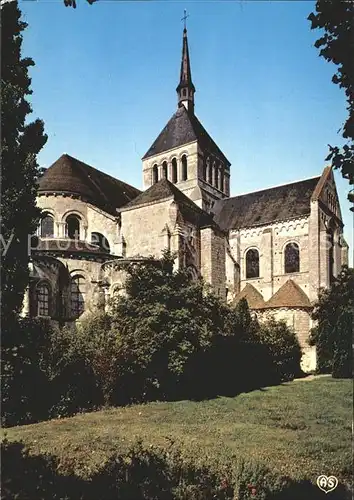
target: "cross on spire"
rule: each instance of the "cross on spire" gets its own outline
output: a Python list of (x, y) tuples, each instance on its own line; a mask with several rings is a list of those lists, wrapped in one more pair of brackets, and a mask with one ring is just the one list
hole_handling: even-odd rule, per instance
[(184, 21), (184, 30), (186, 30), (186, 19), (190, 16), (186, 14), (188, 13), (187, 12), (185, 8), (184, 11), (184, 17), (180, 20), (183, 21)]

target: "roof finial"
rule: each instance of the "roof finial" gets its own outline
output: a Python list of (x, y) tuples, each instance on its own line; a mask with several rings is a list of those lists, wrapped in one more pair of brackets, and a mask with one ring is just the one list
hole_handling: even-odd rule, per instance
[(188, 16), (189, 18), (189, 15), (187, 15), (187, 12), (185, 8), (184, 10), (184, 17), (180, 20), (183, 21), (184, 21), (184, 31), (186, 31), (186, 20)]

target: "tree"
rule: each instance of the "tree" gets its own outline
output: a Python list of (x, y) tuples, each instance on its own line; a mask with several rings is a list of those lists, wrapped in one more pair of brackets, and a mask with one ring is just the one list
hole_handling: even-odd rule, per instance
[(24, 292), (29, 279), (28, 266), (28, 238), (35, 231), (41, 211), (36, 207), (37, 184), (40, 171), (36, 157), (48, 139), (44, 132), (44, 124), (40, 119), (26, 124), (26, 120), (32, 109), (26, 97), (33, 93), (30, 88), (31, 80), (28, 73), (29, 67), (34, 65), (32, 58), (21, 58), (22, 34), (27, 24), (20, 19), (21, 14), (16, 1), (1, 5), (2, 21), (1, 25), (2, 47), (1, 71), (2, 75), (1, 98), (1, 116), (2, 136), (1, 149), (2, 181), (1, 214), (1, 230), (2, 258), (1, 281), (2, 291), (1, 300), (2, 316), (8, 324), (21, 310)]
[[(209, 293), (201, 280), (194, 281), (186, 270), (173, 271), (173, 257), (167, 252), (160, 264), (152, 260), (144, 265), (130, 265), (127, 269), (128, 276), (125, 284), (127, 296), (116, 298), (113, 308), (112, 328), (120, 338), (120, 349), (127, 369), (141, 385), (137, 387), (137, 397), (155, 398), (170, 397), (180, 385), (182, 379), (185, 375), (186, 369), (199, 354), (210, 348), (214, 336), (223, 332), (227, 309), (216, 296)], [(133, 389), (131, 382), (129, 390)]]
[[(320, 56), (333, 63), (338, 67), (337, 72), (333, 75), (332, 82), (345, 89), (348, 106), (348, 117), (342, 129), (342, 136), (347, 142), (343, 147), (329, 146), (330, 152), (325, 161), (331, 160), (334, 168), (340, 169), (343, 177), (349, 180), (349, 184), (354, 184), (354, 68), (353, 59), (354, 61), (354, 3), (350, 1), (330, 0), (318, 0), (316, 3), (316, 14), (311, 13), (308, 18), (311, 22), (311, 29), (324, 29), (324, 34), (315, 42), (315, 47), (320, 49)], [(349, 200), (354, 202), (353, 190), (349, 196)]]
[(312, 318), (317, 321), (317, 325), (312, 331), (310, 335), (310, 345), (315, 345), (317, 350), (318, 366), (319, 371), (324, 373), (329, 372), (335, 377), (351, 378), (352, 374), (352, 360), (353, 354), (352, 350), (353, 334), (354, 306), (354, 270), (343, 265), (341, 273), (334, 281), (331, 287), (322, 291), (313, 312)]
[[(76, 2), (76, 0), (64, 0), (64, 5), (67, 7), (73, 7), (75, 9), (77, 5)], [(96, 2), (98, 0), (86, 0), (90, 5)]]

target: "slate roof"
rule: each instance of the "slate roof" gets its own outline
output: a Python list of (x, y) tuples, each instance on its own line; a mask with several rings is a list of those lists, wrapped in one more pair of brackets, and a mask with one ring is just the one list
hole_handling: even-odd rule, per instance
[(122, 208), (121, 212), (131, 208), (137, 208), (140, 206), (155, 202), (157, 202), (172, 198), (178, 205), (183, 216), (188, 220), (195, 222), (200, 227), (215, 226), (212, 215), (201, 209), (189, 198), (172, 183), (166, 179), (162, 179), (154, 184)]
[(252, 309), (262, 309), (265, 304), (263, 297), (259, 291), (252, 285), (248, 283), (237, 295), (233, 301), (233, 305), (236, 305), (243, 297), (247, 300), (249, 308)]
[(142, 159), (150, 157), (163, 152), (197, 140), (202, 148), (202, 149), (215, 154), (226, 163), (230, 166), (230, 163), (200, 122), (193, 112), (188, 112), (186, 108), (182, 105), (177, 110)]
[(305, 292), (290, 278), (271, 298), (269, 301), (267, 301), (264, 307), (267, 308), (291, 307), (306, 308), (310, 308), (312, 307), (309, 299)]
[(138, 189), (96, 169), (67, 154), (63, 154), (54, 164), (47, 169), (39, 181), (39, 194), (44, 193), (63, 193), (76, 195), (111, 214), (116, 215), (116, 208), (119, 208), (129, 202), (142, 192)]
[(280, 220), (284, 220), (298, 217), (310, 214), (310, 204), (313, 193), (321, 177), (316, 177), (296, 182), (222, 200), (217, 200), (213, 207), (214, 219), (221, 229), (226, 230), (262, 225), (274, 222)]

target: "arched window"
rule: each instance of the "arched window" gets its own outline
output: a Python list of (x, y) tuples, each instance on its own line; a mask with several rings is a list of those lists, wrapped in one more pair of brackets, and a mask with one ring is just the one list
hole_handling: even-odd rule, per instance
[(285, 273), (292, 273), (299, 272), (300, 270), (300, 262), (299, 247), (297, 243), (291, 242), (286, 245), (284, 252), (284, 263)]
[(259, 276), (259, 253), (257, 249), (251, 249), (247, 251), (246, 256), (246, 278), (258, 278)]
[(40, 236), (44, 238), (54, 237), (54, 221), (53, 216), (48, 213), (44, 213), (41, 219), (40, 228)]
[(219, 172), (218, 167), (215, 163), (213, 168), (214, 172), (214, 185), (217, 189), (219, 186), (219, 182), (218, 184), (219, 178), (218, 176)]
[(103, 251), (107, 253), (110, 253), (110, 246), (108, 241), (106, 237), (102, 234), (98, 232), (92, 232), (91, 235), (91, 244), (96, 245)]
[(40, 316), (49, 316), (50, 306), (50, 288), (48, 284), (43, 282), (39, 283), (36, 289), (37, 305), (37, 315)]
[(152, 171), (153, 177), (153, 182), (154, 184), (158, 182), (158, 166), (155, 164), (153, 167)]
[(188, 177), (187, 166), (187, 159), (186, 155), (183, 155), (181, 160), (182, 166), (182, 181), (186, 181)]
[(176, 158), (173, 158), (172, 161), (172, 181), (173, 183), (177, 183), (177, 162)]
[(207, 160), (204, 160), (203, 163), (203, 180), (207, 181)]
[(208, 179), (207, 179), (209, 184), (211, 185), (213, 180), (213, 170), (211, 161), (210, 161), (208, 157), (207, 161), (208, 169)]
[(66, 237), (70, 238), (71, 239), (79, 240), (80, 238), (80, 220), (79, 216), (72, 214), (73, 215), (69, 215), (66, 219)]
[(220, 189), (223, 193), (225, 189), (224, 188), (224, 173), (223, 169), (221, 169), (220, 174)]
[(85, 306), (86, 283), (83, 276), (77, 275), (72, 278), (71, 283), (71, 313), (72, 317), (76, 319), (79, 318), (84, 311)]
[(162, 170), (163, 178), (168, 179), (168, 166), (166, 161), (164, 161), (162, 165)]

